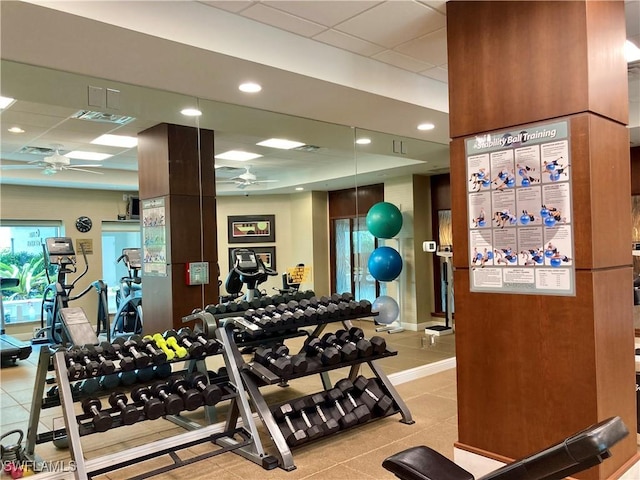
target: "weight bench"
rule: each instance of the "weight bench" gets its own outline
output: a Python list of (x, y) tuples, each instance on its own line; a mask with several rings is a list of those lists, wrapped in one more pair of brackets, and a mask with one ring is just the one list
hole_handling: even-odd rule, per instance
[[(629, 433), (620, 417), (612, 417), (574, 434), (562, 441), (529, 456), (508, 464), (482, 477), (477, 480), (559, 480), (603, 462), (607, 458), (611, 456), (609, 449)], [(475, 480), (474, 476), (441, 454), (425, 446), (416, 446), (400, 452), (385, 459), (382, 465), (401, 480)]]

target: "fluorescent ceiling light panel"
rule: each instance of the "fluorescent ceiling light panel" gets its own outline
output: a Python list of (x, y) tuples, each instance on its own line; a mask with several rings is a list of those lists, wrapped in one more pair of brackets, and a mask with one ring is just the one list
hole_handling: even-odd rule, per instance
[(91, 141), (90, 143), (94, 144), (110, 146), (127, 148), (131, 148), (137, 146), (138, 141), (136, 137), (129, 136), (108, 134), (104, 134)]
[(215, 156), (215, 158), (224, 160), (241, 161), (247, 161), (262, 157), (262, 155), (254, 153), (242, 151), (234, 150), (229, 150), (231, 151), (224, 152)]
[(104, 160), (113, 156), (114, 155), (94, 152), (76, 151), (72, 151), (64, 155), (69, 158), (95, 161), (99, 161)]
[(640, 60), (640, 49), (634, 43), (627, 39), (624, 46), (624, 52), (625, 58), (628, 63), (634, 62)]
[(300, 147), (305, 144), (301, 142), (292, 141), (284, 139), (272, 138), (271, 139), (265, 140), (258, 143), (256, 145), (286, 150), (295, 148)]
[(435, 125), (431, 123), (423, 123), (419, 125), (418, 124), (417, 129), (420, 130), (424, 131), (427, 130), (431, 130), (435, 128)]
[(9, 132), (14, 133), (20, 134), (22, 133), (26, 133), (24, 132), (26, 131), (19, 127), (12, 127), (8, 129)]
[(296, 187), (295, 190), (298, 191), (302, 191), (305, 189), (302, 187)]
[(260, 92), (262, 89), (261, 85), (258, 84), (254, 82), (247, 82), (240, 85), (239, 86), (239, 90), (246, 93), (253, 93)]
[(365, 145), (366, 145), (371, 143), (371, 139), (367, 138), (360, 138), (356, 140), (356, 144)]
[(203, 113), (199, 110), (195, 108), (186, 108), (182, 110), (181, 109), (181, 114), (185, 115), (186, 116), (201, 116), (202, 114)]
[(4, 109), (7, 108), (15, 102), (15, 98), (5, 97), (0, 96), (0, 109)]

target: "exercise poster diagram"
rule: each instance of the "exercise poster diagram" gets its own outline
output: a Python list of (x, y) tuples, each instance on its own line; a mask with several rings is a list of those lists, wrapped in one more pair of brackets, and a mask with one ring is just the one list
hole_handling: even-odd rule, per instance
[(142, 213), (143, 257), (143, 274), (149, 276), (167, 276), (167, 263), (166, 254), (167, 250), (166, 231), (166, 214), (164, 198), (142, 200)]
[(553, 123), (526, 126), (513, 131), (494, 132), (466, 139), (465, 145), (468, 188), (470, 285), (471, 291), (549, 295), (575, 295), (575, 275), (571, 188), (570, 140), (567, 120)]

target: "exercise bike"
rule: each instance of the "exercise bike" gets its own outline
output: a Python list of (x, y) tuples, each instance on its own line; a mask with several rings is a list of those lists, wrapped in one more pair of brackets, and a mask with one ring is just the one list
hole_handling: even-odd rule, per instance
[(116, 302), (117, 310), (112, 324), (111, 333), (112, 338), (119, 336), (138, 334), (142, 334), (143, 322), (142, 299), (142, 290), (140, 273), (142, 266), (140, 248), (126, 248), (122, 250), (122, 254), (116, 261), (116, 263), (122, 261), (127, 270), (127, 276), (121, 278), (120, 283), (120, 288), (116, 296)]
[(225, 288), (231, 298), (238, 298), (242, 297), (242, 288), (246, 283), (247, 289), (246, 294), (244, 294), (244, 300), (250, 302), (255, 298), (260, 298), (263, 294), (257, 287), (261, 284), (267, 281), (269, 276), (277, 276), (278, 272), (266, 266), (259, 257), (253, 250), (244, 248), (237, 248), (232, 251), (233, 264), (227, 277), (225, 283)]
[[(68, 283), (67, 275), (77, 273), (76, 256), (71, 237), (51, 237), (45, 239), (43, 246), (46, 266), (45, 270), (49, 284), (44, 291), (41, 312), (41, 327), (35, 334), (32, 340), (33, 344), (49, 343), (56, 345), (98, 343), (98, 336), (104, 332), (108, 333), (108, 319), (107, 286), (103, 281), (99, 280), (91, 283), (86, 288), (76, 295), (71, 295), (78, 281), (86, 275), (89, 269), (87, 258), (84, 249), (81, 245), (81, 250), (84, 261), (84, 269), (74, 280)], [(98, 294), (98, 314), (95, 332), (81, 307), (70, 307), (69, 303), (82, 297), (94, 288)], [(52, 282), (48, 272), (52, 265), (57, 267), (57, 274), (56, 281)]]

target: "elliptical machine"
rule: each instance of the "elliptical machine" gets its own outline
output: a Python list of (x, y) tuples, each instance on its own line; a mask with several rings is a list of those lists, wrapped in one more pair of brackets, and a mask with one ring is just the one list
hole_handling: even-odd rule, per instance
[(247, 290), (243, 300), (251, 301), (255, 298), (263, 295), (257, 286), (267, 281), (269, 276), (277, 276), (278, 272), (266, 266), (253, 250), (245, 248), (238, 248), (233, 250), (232, 255), (234, 262), (225, 282), (225, 290), (234, 298), (240, 298), (243, 284), (247, 284)]
[(120, 288), (116, 296), (116, 302), (117, 310), (112, 324), (111, 333), (112, 338), (125, 335), (141, 334), (143, 326), (142, 295), (142, 289), (140, 272), (142, 267), (140, 248), (126, 248), (122, 250), (122, 254), (116, 261), (116, 263), (122, 261), (127, 270), (127, 276), (121, 278), (120, 283)]
[[(85, 265), (82, 273), (68, 284), (67, 274), (73, 274), (77, 272), (75, 251), (73, 247), (72, 239), (68, 237), (51, 237), (45, 239), (43, 246), (47, 277), (49, 284), (45, 290), (43, 296), (41, 312), (41, 326), (32, 339), (33, 344), (49, 343), (57, 345), (93, 343), (97, 343), (97, 337), (103, 332), (108, 332), (108, 319), (107, 286), (102, 280), (93, 282), (77, 295), (70, 295), (76, 284), (90, 270), (83, 246), (81, 250)], [(98, 292), (98, 315), (95, 333), (81, 308), (71, 308), (68, 303), (84, 296), (93, 289)], [(55, 282), (50, 281), (49, 270), (52, 265), (57, 266), (57, 277)]]

